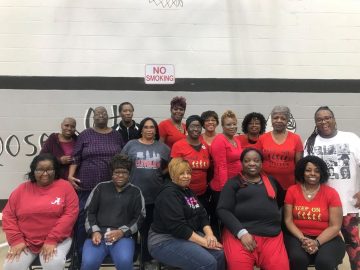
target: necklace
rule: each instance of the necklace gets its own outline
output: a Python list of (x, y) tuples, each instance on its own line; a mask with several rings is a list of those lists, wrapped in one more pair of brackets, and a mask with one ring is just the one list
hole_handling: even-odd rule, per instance
[(177, 130), (182, 133), (184, 132), (182, 125), (182, 123), (179, 124), (173, 121), (173, 123)]
[(305, 195), (308, 199), (312, 199), (316, 194), (319, 191), (320, 187), (320, 183), (318, 186), (314, 191), (308, 191), (303, 183), (301, 186), (303, 191)]
[(237, 147), (237, 144), (235, 140), (233, 139), (231, 139), (226, 136), (225, 135), (226, 138), (229, 142), (231, 144), (235, 147)]

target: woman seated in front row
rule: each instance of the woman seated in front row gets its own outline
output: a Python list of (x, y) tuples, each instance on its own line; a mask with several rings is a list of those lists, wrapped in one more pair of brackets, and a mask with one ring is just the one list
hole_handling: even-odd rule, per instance
[(295, 170), (295, 176), (299, 184), (290, 187), (287, 192), (284, 207), (285, 223), (291, 235), (285, 234), (285, 242), (290, 261), (290, 266), (292, 270), (306, 270), (309, 264), (315, 264), (316, 270), (328, 270), (333, 269), (340, 264), (345, 253), (345, 245), (339, 234), (342, 222), (342, 205), (338, 194), (336, 190), (326, 185), (329, 177), (327, 165), (323, 160), (315, 156), (307, 156), (297, 162)]
[(222, 249), (222, 245), (218, 242), (211, 229), (206, 211), (197, 199), (193, 192), (188, 188), (191, 180), (191, 169), (189, 163), (182, 158), (173, 158), (168, 166), (170, 175), (172, 181), (164, 185), (155, 202), (154, 217), (149, 234), (148, 244), (151, 255), (159, 261), (168, 265), (188, 270), (202, 269), (213, 270), (224, 270), (224, 255)]
[(131, 160), (126, 155), (118, 154), (112, 158), (110, 163), (112, 174), (112, 181), (101, 182), (92, 190), (85, 207), (87, 211), (86, 218), (85, 227), (91, 238), (86, 240), (83, 249), (81, 270), (98, 270), (104, 258), (109, 254), (118, 270), (129, 270), (133, 269), (133, 259), (135, 247), (135, 241), (131, 236), (137, 232), (145, 216), (145, 208), (144, 199), (139, 188), (129, 183), (129, 175), (132, 164)]
[(21, 184), (12, 192), (6, 205), (3, 211), (3, 227), (9, 246), (9, 250), (6, 257), (3, 269), (8, 270), (26, 270), (38, 255), (42, 266), (46, 270), (55, 270), (64, 268), (66, 260), (66, 255), (70, 248), (72, 241), (71, 237), (73, 226), (77, 218), (79, 210), (78, 198), (73, 188), (68, 181), (60, 179), (60, 165), (55, 157), (47, 152), (34, 157), (30, 165), (29, 180)]
[(223, 233), (223, 240), (224, 250), (227, 261), (228, 270), (253, 270), (254, 265), (265, 270), (289, 270), (288, 258), (283, 241), (283, 235), (281, 231), (281, 216), (279, 206), (283, 201), (283, 191), (281, 187), (274, 178), (261, 172), (263, 157), (259, 150), (252, 148), (246, 148), (242, 153), (240, 157), (242, 165), (242, 171), (239, 175), (232, 178), (226, 183), (220, 195), (217, 210), (218, 216), (225, 226)]

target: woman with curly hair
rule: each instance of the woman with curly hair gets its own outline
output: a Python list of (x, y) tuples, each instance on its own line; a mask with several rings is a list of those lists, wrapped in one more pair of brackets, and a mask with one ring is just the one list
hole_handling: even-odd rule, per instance
[(173, 144), (179, 140), (186, 138), (186, 127), (182, 120), (184, 116), (186, 108), (186, 99), (180, 96), (176, 96), (171, 100), (170, 107), (171, 117), (159, 123), (160, 142), (161, 141), (163, 142), (171, 148)]
[(335, 269), (336, 266), (341, 263), (345, 253), (345, 245), (340, 235), (340, 230), (342, 222), (342, 208), (339, 195), (336, 190), (325, 184), (329, 177), (327, 165), (321, 158), (314, 156), (307, 156), (297, 162), (295, 170), (295, 176), (298, 181), (296, 185), (291, 186), (286, 193), (284, 212), (285, 223), (288, 229), (290, 234), (285, 235), (285, 242), (289, 256), (290, 264), (292, 270), (306, 270), (309, 264), (315, 264), (315, 269), (320, 270)]
[(242, 147), (243, 149), (249, 147), (257, 147), (257, 143), (260, 135), (264, 133), (266, 128), (266, 122), (265, 118), (261, 113), (253, 112), (246, 115), (242, 123), (242, 130), (243, 134), (239, 135), (239, 139)]

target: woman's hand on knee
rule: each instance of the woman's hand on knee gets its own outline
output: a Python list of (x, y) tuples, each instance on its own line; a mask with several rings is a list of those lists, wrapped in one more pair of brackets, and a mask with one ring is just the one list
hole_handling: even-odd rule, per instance
[(14, 246), (10, 246), (10, 247), (6, 256), (6, 259), (10, 262), (12, 262), (15, 258), (17, 262), (18, 261), (22, 252), (25, 252), (23, 253), (27, 254), (27, 247), (25, 243), (20, 243)]
[(40, 253), (40, 254), (43, 258), (45, 262), (49, 262), (49, 261), (57, 252), (56, 244), (47, 244), (45, 243), (42, 247)]
[(245, 233), (240, 239), (240, 240), (242, 244), (245, 248), (247, 250), (251, 252), (256, 248), (256, 242), (252, 235), (248, 233)]
[(93, 232), (92, 235), (92, 242), (94, 245), (98, 245), (102, 242), (101, 241), (102, 236), (100, 232)]

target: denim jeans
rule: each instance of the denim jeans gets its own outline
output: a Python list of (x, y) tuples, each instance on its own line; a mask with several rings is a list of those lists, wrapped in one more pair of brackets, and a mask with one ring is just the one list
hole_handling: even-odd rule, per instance
[(126, 238), (124, 237), (117, 241), (111, 245), (106, 245), (104, 239), (102, 239), (100, 245), (94, 245), (91, 239), (87, 239), (84, 244), (82, 258), (81, 270), (98, 270), (105, 257), (108, 255), (110, 255), (117, 269), (125, 270), (129, 270), (133, 269), (133, 257), (135, 246), (135, 241), (131, 238)]
[(150, 247), (150, 252), (153, 257), (157, 260), (167, 265), (180, 268), (186, 270), (225, 270), (225, 265), (224, 254), (222, 250), (216, 250), (208, 249), (204, 248), (197, 244), (188, 240), (180, 239), (174, 239), (159, 243)]

